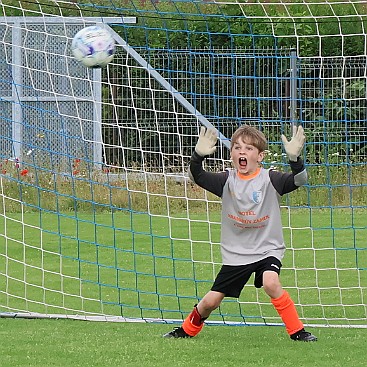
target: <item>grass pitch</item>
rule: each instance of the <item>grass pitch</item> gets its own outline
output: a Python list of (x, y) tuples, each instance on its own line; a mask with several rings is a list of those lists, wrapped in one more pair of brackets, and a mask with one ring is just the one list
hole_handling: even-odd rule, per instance
[(0, 319), (1, 355), (0, 366), (5, 367), (63, 367), (67, 366), (80, 367), (106, 367), (127, 366), (131, 367), (212, 366), (235, 367), (239, 366), (256, 367), (296, 366), (315, 367), (366, 367), (365, 344), (367, 329), (353, 329), (313, 328), (312, 332), (318, 336), (319, 340), (313, 343), (295, 342), (289, 339), (283, 327), (242, 327), (206, 326), (197, 337), (190, 339), (164, 339), (161, 335), (171, 329), (171, 325), (157, 324), (89, 322), (68, 320), (46, 320)]

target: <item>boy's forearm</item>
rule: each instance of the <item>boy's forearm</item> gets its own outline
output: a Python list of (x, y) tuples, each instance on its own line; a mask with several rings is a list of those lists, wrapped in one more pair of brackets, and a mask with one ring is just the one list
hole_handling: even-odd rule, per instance
[(221, 197), (223, 191), (223, 187), (227, 178), (227, 172), (220, 172), (218, 173), (205, 171), (202, 166), (204, 158), (195, 152), (191, 156), (188, 172), (190, 179), (195, 183), (206, 190), (220, 197)]
[(204, 159), (205, 158), (201, 156), (195, 151), (194, 151), (190, 159), (189, 167), (188, 171), (190, 179), (194, 182), (196, 183), (200, 176), (204, 171), (202, 165), (202, 163)]
[(297, 187), (298, 187), (302, 186), (307, 183), (308, 175), (307, 177), (307, 172), (303, 162), (302, 158), (298, 157), (297, 161), (295, 162), (290, 161), (289, 163), (293, 174), (294, 176), (294, 182)]
[(289, 162), (292, 172), (292, 173), (296, 175), (297, 174), (303, 171), (305, 168), (303, 160), (301, 157), (298, 157), (296, 162), (290, 161)]

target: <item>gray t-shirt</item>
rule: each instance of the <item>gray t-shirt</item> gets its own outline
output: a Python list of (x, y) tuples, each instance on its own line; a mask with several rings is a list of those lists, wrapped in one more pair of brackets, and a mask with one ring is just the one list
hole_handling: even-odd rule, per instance
[(230, 170), (228, 177), (223, 189), (222, 200), (222, 222), (221, 243), (222, 261), (224, 265), (243, 265), (256, 262), (270, 256), (274, 256), (281, 261), (284, 255), (285, 247), (283, 236), (280, 209), (279, 204), (280, 196), (276, 191), (270, 180), (269, 174), (269, 170), (260, 168), (256, 174), (247, 179), (243, 176), (238, 175), (235, 170)]
[(222, 198), (222, 216), (221, 243), (222, 261), (224, 265), (244, 265), (258, 261), (272, 255), (282, 261), (285, 250), (282, 228), (280, 208), (279, 203), (281, 196), (295, 190), (307, 182), (307, 174), (302, 159), (298, 158), (297, 162), (289, 162), (292, 172), (282, 172), (274, 170), (261, 168), (254, 175), (247, 177), (238, 174), (236, 170), (231, 169), (221, 172), (209, 172), (204, 170), (202, 165), (204, 158), (194, 152), (190, 160), (189, 173), (190, 178), (201, 187)]

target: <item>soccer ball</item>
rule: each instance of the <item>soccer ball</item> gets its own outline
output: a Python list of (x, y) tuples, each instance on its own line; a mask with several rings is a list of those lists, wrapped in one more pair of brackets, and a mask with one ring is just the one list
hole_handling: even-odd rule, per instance
[(95, 68), (105, 67), (113, 58), (115, 50), (115, 43), (111, 34), (108, 30), (98, 26), (90, 26), (80, 30), (74, 37), (72, 41), (71, 48), (74, 57), (86, 67)]

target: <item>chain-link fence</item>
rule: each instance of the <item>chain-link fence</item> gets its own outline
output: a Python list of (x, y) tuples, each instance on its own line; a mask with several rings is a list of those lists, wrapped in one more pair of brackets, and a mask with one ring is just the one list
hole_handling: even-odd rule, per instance
[[(268, 137), (271, 149), (280, 152), (280, 135), (292, 117), (291, 109), (293, 101), (296, 110), (294, 115), (305, 127), (308, 137), (308, 163), (315, 164), (328, 160), (329, 155), (337, 155), (343, 161), (364, 162), (366, 158), (366, 63), (361, 58), (337, 59), (297, 59), (296, 91), (292, 91), (291, 52), (287, 50), (280, 52), (266, 49), (261, 50), (177, 50), (154, 52), (140, 51), (141, 55), (193, 105), (203, 115), (228, 138), (239, 125), (250, 122), (260, 127)], [(158, 170), (177, 167), (186, 164), (197, 140), (198, 124), (196, 116), (191, 116), (153, 80), (147, 74), (144, 69), (136, 67), (132, 59), (125, 65), (124, 55), (119, 55), (115, 67), (110, 70), (109, 79), (116, 86), (109, 98), (113, 100), (113, 110), (105, 112), (103, 138), (110, 145), (105, 151), (106, 163), (114, 165), (142, 166), (146, 169)]]

